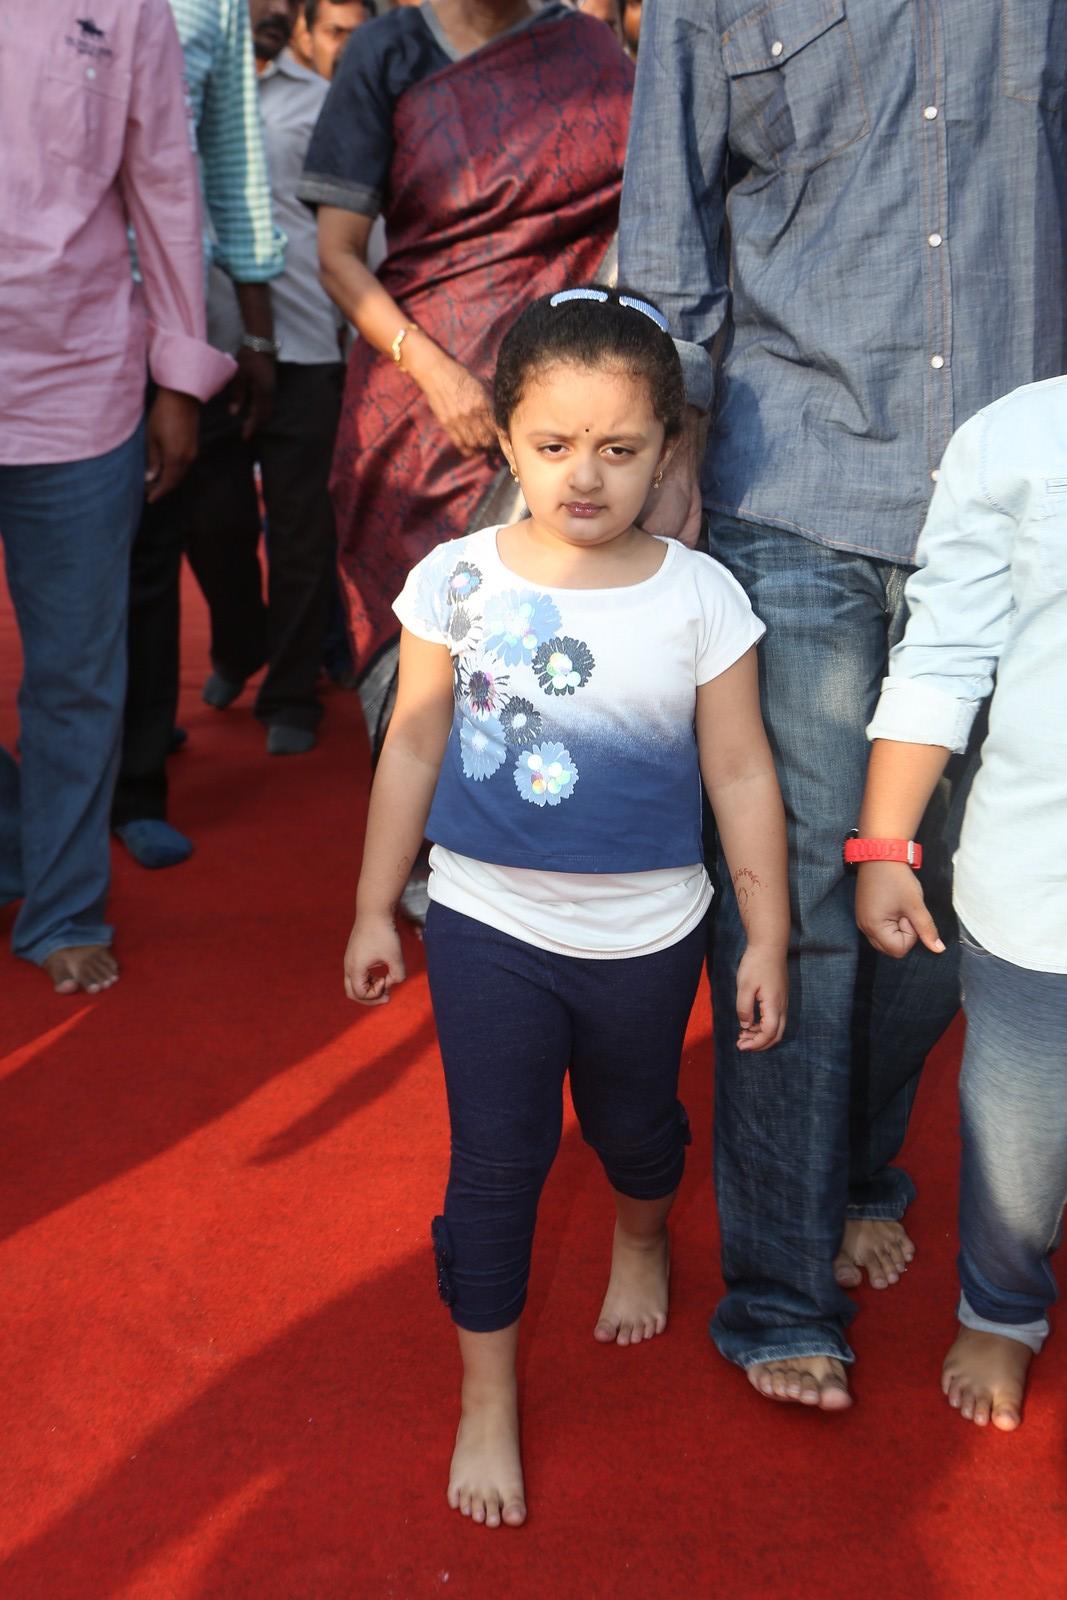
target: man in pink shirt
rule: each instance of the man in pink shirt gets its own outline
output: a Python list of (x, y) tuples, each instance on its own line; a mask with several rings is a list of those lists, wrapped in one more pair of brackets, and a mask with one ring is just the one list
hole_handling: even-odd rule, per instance
[[(98, 992), (118, 977), (104, 910), (109, 881), (109, 811), (120, 744), (126, 673), (125, 637), (130, 545), (144, 499), (156, 500), (176, 485), (195, 454), (198, 404), (224, 386), (235, 364), (206, 344), (202, 236), (198, 183), (184, 93), (182, 53), (167, 0), (91, 0), (87, 3), (11, 7), (0, 57), (0, 539), (23, 648), (24, 672), (19, 694), (21, 763), (0, 748), (0, 901), (23, 900), (12, 930), (14, 951), (48, 971), (59, 993)], [(141, 284), (131, 278), (128, 227), (136, 234)], [(150, 413), (144, 416), (147, 375), (158, 385)]]

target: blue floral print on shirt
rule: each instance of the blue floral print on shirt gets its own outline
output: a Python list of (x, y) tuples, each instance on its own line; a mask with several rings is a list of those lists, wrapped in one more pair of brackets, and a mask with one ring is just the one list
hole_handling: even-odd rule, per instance
[(506, 707), (501, 711), (499, 720), (508, 744), (518, 748), (534, 743), (540, 738), (543, 726), (543, 716), (529, 700), (520, 696), (516, 696), (510, 699)]
[(482, 720), (497, 715), (506, 701), (507, 672), (501, 672), (499, 663), (495, 658), (479, 654), (470, 659), (463, 659), (458, 671), (460, 703), (467, 714), (475, 719)]
[(498, 720), (492, 717), (476, 722), (464, 716), (460, 731), (460, 745), (463, 770), (466, 776), (475, 781), (481, 781), (492, 776), (504, 762), (507, 750), (503, 731)]
[(485, 634), (484, 647), (509, 665), (529, 664), (539, 645), (554, 634), (561, 624), (559, 609), (549, 596), (535, 591), (508, 590), (491, 596), (486, 606), (484, 617)]
[(538, 745), (533, 749), (521, 751), (514, 770), (514, 780), (519, 793), (524, 799), (538, 806), (556, 806), (571, 795), (578, 778), (578, 773), (569, 753), (562, 744), (551, 742)]

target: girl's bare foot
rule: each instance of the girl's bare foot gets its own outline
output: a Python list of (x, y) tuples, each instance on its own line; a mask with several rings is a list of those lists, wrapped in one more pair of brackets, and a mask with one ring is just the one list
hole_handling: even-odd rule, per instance
[(1023, 1399), (1028, 1368), (1032, 1357), (1031, 1348), (1017, 1340), (960, 1326), (957, 1338), (946, 1356), (942, 1373), (942, 1390), (951, 1406), (959, 1411), (963, 1418), (984, 1427), (990, 1422), (1001, 1431), (1012, 1431), (1021, 1425)]
[(108, 946), (96, 944), (61, 948), (46, 956), (40, 964), (52, 979), (56, 993), (66, 995), (84, 991), (90, 994), (99, 993), (117, 981), (119, 974), (118, 964)]
[(647, 1236), (635, 1235), (624, 1230), (617, 1220), (615, 1229), (611, 1270), (607, 1292), (594, 1331), (594, 1337), (600, 1342), (625, 1346), (653, 1338), (665, 1330), (668, 1316), (669, 1242), (665, 1223), (655, 1234)]
[(862, 1282), (862, 1271), (866, 1270), (872, 1287), (882, 1289), (898, 1282), (915, 1256), (915, 1247), (901, 1224), (897, 1221), (868, 1219), (850, 1219), (846, 1222), (840, 1250), (834, 1262), (836, 1282), (843, 1287), (854, 1288)]
[(797, 1403), (830, 1411), (847, 1409), (852, 1403), (844, 1364), (837, 1359), (819, 1356), (809, 1356), (750, 1365), (746, 1370), (749, 1381), (762, 1395), (777, 1400)]
[(451, 1466), (447, 1499), (450, 1506), (477, 1523), (490, 1527), (522, 1525), (527, 1515), (519, 1442), (517, 1395), (514, 1384), (489, 1387), (464, 1383), (461, 1419)]

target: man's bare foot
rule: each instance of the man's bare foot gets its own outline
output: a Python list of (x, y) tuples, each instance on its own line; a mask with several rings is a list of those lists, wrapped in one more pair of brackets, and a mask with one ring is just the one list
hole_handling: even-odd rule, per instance
[(616, 1221), (609, 1286), (594, 1330), (594, 1338), (603, 1343), (615, 1343), (621, 1346), (640, 1343), (664, 1332), (668, 1316), (669, 1240), (666, 1226), (649, 1238), (627, 1234)]
[(118, 965), (108, 946), (96, 944), (61, 948), (44, 958), (40, 964), (53, 980), (56, 994), (69, 995), (82, 991), (92, 994), (98, 993), (115, 983), (119, 976)]
[(527, 1516), (519, 1441), (517, 1398), (514, 1386), (476, 1390), (465, 1384), (461, 1416), (451, 1467), (447, 1497), (450, 1506), (477, 1523), (490, 1527), (523, 1525)]
[(990, 1422), (1001, 1431), (1012, 1431), (1021, 1425), (1023, 1399), (1028, 1368), (1032, 1357), (1031, 1348), (1017, 1340), (961, 1326), (957, 1338), (946, 1356), (942, 1372), (942, 1390), (951, 1406), (959, 1411), (963, 1418), (983, 1427)]
[(841, 1247), (834, 1263), (835, 1280), (841, 1287), (854, 1288), (862, 1282), (862, 1271), (866, 1270), (872, 1288), (882, 1289), (898, 1282), (915, 1256), (915, 1247), (901, 1224), (897, 1221), (869, 1219), (850, 1219), (846, 1221)]
[(808, 1356), (751, 1365), (746, 1370), (750, 1383), (763, 1395), (769, 1398), (834, 1411), (846, 1409), (852, 1405), (845, 1367), (839, 1359), (817, 1356)]

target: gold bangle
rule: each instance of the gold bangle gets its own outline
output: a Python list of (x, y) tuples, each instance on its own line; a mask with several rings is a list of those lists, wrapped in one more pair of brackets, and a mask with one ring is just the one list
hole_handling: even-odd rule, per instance
[(399, 366), (401, 362), (402, 346), (407, 334), (412, 331), (419, 331), (417, 325), (408, 323), (402, 326), (398, 331), (391, 342), (390, 349), (394, 362)]

